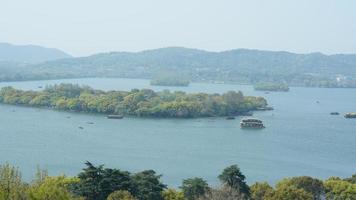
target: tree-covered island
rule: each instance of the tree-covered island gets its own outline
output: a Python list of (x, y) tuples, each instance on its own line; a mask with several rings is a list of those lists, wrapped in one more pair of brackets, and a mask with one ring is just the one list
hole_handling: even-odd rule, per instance
[(159, 78), (155, 78), (150, 81), (151, 86), (152, 85), (163, 86), (174, 86), (185, 87), (189, 86), (190, 82), (189, 80), (180, 78), (170, 77), (161, 77)]
[(0, 103), (37, 107), (41, 107), (61, 110), (81, 112), (125, 115), (143, 117), (189, 118), (196, 117), (228, 116), (259, 109), (267, 107), (267, 102), (263, 97), (245, 96), (240, 92), (230, 91), (224, 94), (188, 93), (179, 91), (173, 92), (166, 90), (158, 92), (148, 89), (133, 89), (130, 91), (107, 91), (95, 90), (89, 87), (70, 84), (59, 84), (61, 85), (48, 86), (42, 91), (26, 91), (15, 89), (11, 87), (5, 87), (0, 90)]
[(263, 83), (256, 83), (258, 84), (254, 85), (254, 89), (260, 91), (281, 91), (285, 92), (289, 91), (289, 86), (287, 84), (283, 83), (266, 82), (261, 82)]

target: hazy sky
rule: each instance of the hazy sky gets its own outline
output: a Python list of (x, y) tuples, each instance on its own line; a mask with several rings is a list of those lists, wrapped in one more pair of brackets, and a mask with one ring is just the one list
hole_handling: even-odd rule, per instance
[(182, 46), (217, 51), (238, 48), (247, 48), (271, 50), (284, 50), (305, 53), (319, 51), (329, 54), (334, 53), (356, 53), (356, 0), (125, 0), (0, 0), (0, 42), (7, 42), (17, 44), (34, 44), (61, 49), (75, 56), (83, 56), (99, 52), (116, 51), (134, 51), (171, 46)]

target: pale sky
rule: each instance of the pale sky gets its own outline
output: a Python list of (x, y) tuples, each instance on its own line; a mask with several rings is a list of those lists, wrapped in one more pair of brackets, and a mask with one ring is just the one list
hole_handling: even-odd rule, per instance
[(7, 42), (15, 44), (33, 44), (61, 49), (75, 56), (84, 56), (100, 52), (117, 51), (136, 51), (171, 46), (181, 46), (216, 51), (243, 48), (271, 50), (282, 50), (300, 53), (321, 52), (329, 54), (338, 53), (356, 53), (356, 0), (125, 0), (0, 0), (0, 42)]

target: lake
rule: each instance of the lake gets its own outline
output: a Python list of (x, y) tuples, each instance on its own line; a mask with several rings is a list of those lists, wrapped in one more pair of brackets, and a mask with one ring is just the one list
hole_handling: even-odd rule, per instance
[[(64, 173), (68, 175), (77, 175), (84, 166), (85, 161), (135, 172), (151, 168), (163, 175), (162, 180), (171, 187), (180, 186), (182, 179), (199, 176), (205, 179), (212, 185), (218, 184), (217, 176), (227, 165), (238, 164), (250, 183), (257, 181), (267, 181), (273, 184), (283, 177), (290, 176), (308, 175), (324, 179), (330, 176), (346, 177), (356, 173), (356, 119), (344, 119), (343, 113), (356, 111), (356, 89), (291, 88), (290, 92), (278, 92), (266, 94), (260, 91), (254, 91), (252, 86), (224, 84), (193, 83), (188, 87), (171, 87), (149, 86), (149, 80), (127, 79), (89, 78), (87, 79), (75, 79), (17, 82), (1, 82), (0, 87), (11, 86), (16, 88), (37, 90), (48, 85), (62, 83), (77, 83), (81, 85), (88, 85), (96, 89), (109, 90), (129, 90), (133, 88), (150, 88), (156, 90), (166, 89), (193, 92), (221, 93), (231, 90), (240, 90), (246, 95), (264, 96), (275, 111), (255, 112), (255, 116), (263, 120), (266, 128), (261, 130), (244, 130), (239, 127), (240, 117), (230, 121), (222, 118), (174, 119), (157, 119), (125, 118), (121, 120), (109, 120), (102, 115), (64, 112), (35, 108), (0, 105), (0, 163), (8, 162), (19, 167), (26, 181), (33, 177), (37, 166), (48, 169), (51, 176)], [(338, 116), (329, 115), (334, 111), (342, 114)]]

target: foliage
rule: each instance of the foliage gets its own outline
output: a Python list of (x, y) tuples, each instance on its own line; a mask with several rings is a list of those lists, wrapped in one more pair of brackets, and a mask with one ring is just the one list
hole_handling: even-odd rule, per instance
[(134, 184), (135, 189), (133, 195), (134, 193), (134, 196), (141, 200), (149, 200), (153, 199), (158, 200), (163, 200), (162, 193), (166, 187), (167, 186), (160, 182), (161, 175), (156, 175), (156, 172), (152, 170), (147, 170), (140, 172), (133, 175), (132, 179)]
[(16, 168), (12, 166), (8, 163), (3, 164), (5, 165), (0, 165), (0, 199), (2, 198), (5, 200), (20, 200), (25, 198), (26, 188), (22, 181), (22, 179), (21, 172)]
[(237, 165), (233, 165), (224, 169), (222, 173), (218, 177), (221, 182), (225, 185), (235, 189), (237, 191), (242, 194), (243, 194), (248, 197), (250, 196), (250, 189), (248, 185), (246, 184), (245, 177), (241, 172), (238, 166)]
[(35, 179), (29, 183), (23, 182), (19, 170), (7, 163), (0, 166), (0, 200), (112, 200), (247, 200), (314, 200), (318, 199), (333, 200), (352, 200), (356, 199), (356, 184), (352, 183), (354, 176), (343, 180), (338, 177), (331, 177), (327, 180), (323, 182), (317, 179), (305, 176), (288, 178), (283, 179), (277, 184), (275, 189), (271, 187), (268, 183), (256, 183), (251, 186), (249, 196), (241, 189), (244, 182), (244, 177), (236, 165), (228, 166), (219, 177), (223, 184), (216, 188), (210, 188), (207, 182), (201, 178), (192, 178), (184, 180), (181, 187), (182, 190), (169, 189), (160, 181), (161, 175), (157, 175), (155, 171), (151, 170), (146, 170), (132, 175), (128, 172), (117, 169), (106, 168), (102, 165), (96, 166), (87, 161), (85, 169), (76, 177), (56, 176), (48, 176), (48, 172), (38, 168)]
[(323, 182), (317, 179), (311, 178), (313, 177), (303, 176), (299, 176), (301, 177), (286, 178), (280, 181), (277, 185), (277, 187), (283, 187), (281, 186), (291, 187), (295, 187), (299, 189), (302, 189), (307, 192), (313, 195), (314, 200), (317, 200), (322, 199), (323, 195), (324, 197), (325, 189), (323, 183)]
[(207, 182), (204, 179), (196, 177), (197, 178), (192, 178), (183, 180), (183, 182), (181, 188), (183, 192), (186, 199), (189, 200), (194, 200), (206, 194), (210, 189)]
[(254, 200), (263, 200), (265, 199), (273, 193), (274, 189), (266, 182), (261, 183), (257, 182), (250, 187), (251, 191), (251, 199)]
[(347, 181), (342, 180), (339, 178), (330, 178), (324, 182), (325, 187), (326, 191), (326, 196), (328, 200), (351, 200), (356, 199), (356, 184), (353, 184)]
[(198, 200), (243, 200), (248, 199), (246, 196), (235, 189), (227, 186), (223, 186), (222, 188), (214, 189), (212, 189), (208, 192), (198, 198)]
[(44, 91), (25, 91), (19, 90), (9, 87), (2, 88), (0, 91), (0, 103), (51, 108), (70, 111), (100, 113), (128, 115), (147, 117), (167, 117), (178, 118), (201, 117), (224, 116), (233, 115), (263, 107), (266, 107), (267, 103), (265, 99), (261, 97), (244, 96), (241, 92), (230, 91), (222, 95), (216, 94), (207, 94), (203, 93), (189, 94), (182, 92), (172, 92), (167, 91), (157, 92), (147, 89), (138, 90), (134, 89), (129, 92), (121, 91), (112, 91), (106, 92), (76, 85), (70, 84), (62, 84), (47, 87)]
[(31, 200), (79, 200), (82, 198), (75, 198), (73, 194), (69, 191), (69, 186), (73, 184), (78, 182), (78, 178), (67, 178), (64, 176), (61, 176), (57, 177), (46, 177), (41, 183), (37, 184), (37, 183), (31, 186), (28, 193), (28, 199)]
[(108, 196), (107, 200), (135, 200), (137, 199), (133, 197), (130, 192), (121, 190), (117, 191), (116, 191), (112, 193)]
[(349, 182), (353, 184), (356, 184), (356, 174), (353, 175), (349, 178), (344, 179), (344, 180)]
[(304, 189), (299, 189), (295, 187), (291, 186), (292, 187), (284, 186), (279, 186), (281, 187), (277, 187), (275, 191), (272, 193), (268, 195), (267, 194), (266, 200), (307, 200), (313, 200), (313, 196), (309, 193), (303, 190)]
[(163, 195), (164, 200), (185, 200), (184, 195), (184, 193), (180, 191), (178, 191), (174, 189), (168, 188), (170, 189), (167, 189), (162, 192), (162, 197)]
[(101, 165), (97, 167), (90, 162), (86, 162), (86, 168), (84, 168), (82, 172), (78, 175), (79, 181), (74, 190), (75, 193), (81, 196), (83, 196), (88, 200), (104, 200), (113, 192), (119, 190), (124, 190), (131, 191), (133, 190), (132, 181), (129, 172), (121, 171), (117, 169), (113, 169), (105, 168)]

